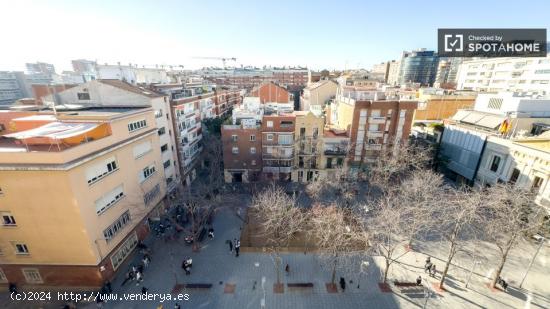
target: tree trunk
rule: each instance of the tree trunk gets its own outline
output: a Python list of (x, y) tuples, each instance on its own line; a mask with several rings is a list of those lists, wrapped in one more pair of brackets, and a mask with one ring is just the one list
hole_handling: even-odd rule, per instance
[(278, 253), (277, 252), (275, 260), (277, 279), (277, 284), (280, 284), (280, 258)]
[(386, 266), (384, 272), (383, 283), (386, 283), (387, 281), (387, 277), (389, 270), (390, 264), (389, 257), (387, 257), (386, 259), (385, 257), (385, 262)]
[(337, 258), (335, 258), (334, 261), (333, 265), (332, 274), (331, 283), (334, 284), (335, 284), (336, 274), (336, 268), (337, 262)]
[(452, 260), (454, 255), (455, 245), (455, 244), (451, 242), (451, 246), (449, 250), (449, 253), (447, 261), (444, 269), (442, 273), (440, 281), (438, 287), (440, 288), (438, 289), (443, 289), (445, 279)]
[(507, 256), (511, 247), (512, 247), (512, 243), (510, 242), (501, 256), (501, 260), (498, 267), (494, 277), (491, 283), (491, 287), (494, 288), (495, 288), (496, 285), (499, 277), (500, 277), (501, 273), (507, 259)]

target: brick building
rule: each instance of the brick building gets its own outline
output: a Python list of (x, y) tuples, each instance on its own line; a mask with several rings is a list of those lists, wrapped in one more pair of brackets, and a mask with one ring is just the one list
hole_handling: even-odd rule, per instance
[(250, 125), (240, 124), (242, 125), (226, 125), (222, 126), (223, 161), (224, 163), (224, 178), (225, 182), (247, 182), (260, 180), (262, 169), (262, 158), (261, 125)]
[(277, 103), (289, 103), (292, 99), (290, 93), (284, 88), (273, 82), (269, 82), (261, 85), (251, 91), (250, 96), (255, 97), (259, 97), (261, 103), (270, 103), (268, 102)]

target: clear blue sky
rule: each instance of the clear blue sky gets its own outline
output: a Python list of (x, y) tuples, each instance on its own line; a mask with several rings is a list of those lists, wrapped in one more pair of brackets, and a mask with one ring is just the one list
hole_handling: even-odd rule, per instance
[(515, 0), (399, 1), (395, 0), (377, 1), (344, 0), (336, 1), (262, 1), (221, 0), (185, 1), (132, 1), (120, 0), (106, 1), (50, 0), (46, 1), (0, 0), (0, 26), (2, 30), (2, 44), (0, 48), (0, 70), (23, 70), (25, 62), (43, 61), (54, 63), (58, 71), (70, 68), (70, 59), (83, 58), (111, 63), (166, 64), (182, 64), (189, 68), (207, 65), (221, 65), (221, 62), (192, 59), (193, 56), (213, 56), (238, 57), (238, 65), (306, 65), (315, 69), (369, 67), (375, 63), (398, 58), (401, 51), (424, 47), (435, 50), (437, 28), (449, 27), (475, 28), (480, 27), (535, 28), (550, 28), (550, 0)]

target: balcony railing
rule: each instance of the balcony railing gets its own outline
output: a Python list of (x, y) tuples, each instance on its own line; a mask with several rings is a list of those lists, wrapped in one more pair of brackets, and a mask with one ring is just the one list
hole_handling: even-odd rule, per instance
[(324, 154), (327, 155), (346, 155), (347, 153), (347, 149), (331, 148), (333, 149), (325, 149)]
[(386, 121), (386, 117), (381, 117), (375, 116), (377, 117), (369, 117), (369, 124), (384, 124)]

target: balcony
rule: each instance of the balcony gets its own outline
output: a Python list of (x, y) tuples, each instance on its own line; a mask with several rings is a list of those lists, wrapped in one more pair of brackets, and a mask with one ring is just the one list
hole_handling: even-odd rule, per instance
[(371, 138), (371, 137), (373, 138), (382, 137), (384, 136), (384, 132), (382, 131), (367, 131), (367, 137)]
[(386, 120), (386, 117), (369, 117), (369, 124), (385, 124)]
[(274, 153), (270, 154), (266, 153), (262, 153), (262, 157), (265, 159), (280, 159), (285, 160), (292, 159), (293, 157), (293, 153), (289, 154), (282, 154)]
[(365, 146), (365, 150), (380, 150), (382, 149), (382, 145), (380, 144), (368, 144), (366, 145)]
[(324, 152), (325, 155), (341, 156), (345, 156), (347, 153), (347, 149), (343, 148), (331, 148), (329, 149), (325, 149)]

